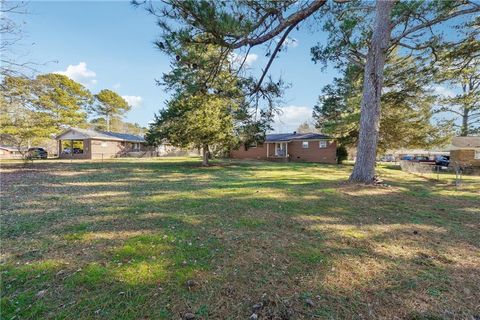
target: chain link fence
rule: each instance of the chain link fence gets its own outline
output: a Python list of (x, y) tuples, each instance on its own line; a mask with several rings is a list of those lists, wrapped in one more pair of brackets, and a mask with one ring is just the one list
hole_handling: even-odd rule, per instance
[(403, 171), (421, 175), (427, 178), (437, 180), (437, 181), (452, 182), (457, 186), (465, 184), (479, 184), (480, 188), (480, 168), (466, 163), (459, 163), (455, 162), (450, 164), (449, 167), (437, 165), (432, 162), (420, 162), (401, 160), (400, 162), (400, 166)]

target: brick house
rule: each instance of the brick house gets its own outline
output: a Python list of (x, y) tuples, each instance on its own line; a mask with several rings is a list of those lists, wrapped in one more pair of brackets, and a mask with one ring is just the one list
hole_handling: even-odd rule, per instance
[(244, 159), (277, 160), (307, 162), (336, 163), (336, 143), (326, 135), (314, 133), (298, 133), (294, 132), (285, 134), (268, 134), (263, 144), (253, 145), (248, 148), (242, 145), (238, 150), (232, 150), (230, 154), (231, 158)]
[(450, 151), (450, 163), (458, 165), (466, 165), (476, 167), (480, 167), (480, 136), (462, 136), (460, 137), (454, 137), (452, 140), (452, 145)]
[[(0, 159), (20, 159), (22, 158), (22, 154), (19, 149), (15, 147), (1, 146), (0, 147)], [(25, 149), (24, 152), (26, 151)]]
[(148, 156), (152, 151), (147, 146), (143, 137), (127, 134), (112, 132), (108, 132), (75, 128), (70, 128), (56, 137), (58, 149), (59, 158), (88, 159), (96, 159), (111, 158), (125, 156)]

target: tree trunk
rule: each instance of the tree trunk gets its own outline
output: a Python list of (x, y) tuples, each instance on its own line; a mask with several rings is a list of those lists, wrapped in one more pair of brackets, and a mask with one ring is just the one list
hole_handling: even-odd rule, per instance
[(469, 124), (469, 110), (468, 108), (464, 108), (462, 118), (462, 123), (461, 132), (460, 136), (467, 136), (468, 134)]
[(356, 160), (353, 171), (350, 177), (351, 182), (373, 183), (375, 178), (375, 165), (379, 132), (380, 116), (380, 101), (383, 84), (383, 80), (384, 66), (386, 58), (386, 52), (389, 44), (391, 33), (391, 11), (395, 1), (383, 0), (377, 0), (376, 5), (376, 14), (375, 25), (365, 67), (364, 74), (363, 93), (361, 105), (360, 126)]
[[(460, 136), (467, 136), (469, 132), (469, 125), (470, 109), (468, 105), (464, 104), (463, 107), (462, 123)], [(469, 84), (465, 84), (463, 87), (463, 96), (467, 98), (473, 89), (473, 85), (471, 77), (470, 79)], [(466, 100), (469, 101), (468, 97)]]
[(209, 152), (208, 145), (206, 144), (203, 145), (202, 154), (202, 165), (205, 166), (209, 166)]

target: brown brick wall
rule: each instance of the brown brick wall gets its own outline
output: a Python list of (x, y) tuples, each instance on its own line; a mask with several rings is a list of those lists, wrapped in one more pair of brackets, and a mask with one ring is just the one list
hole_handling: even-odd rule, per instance
[[(288, 153), (290, 156), (290, 161), (297, 161), (329, 163), (336, 163), (336, 143), (334, 142), (327, 144), (327, 148), (319, 148), (319, 140), (309, 140), (309, 148), (302, 148), (302, 141), (297, 140), (289, 143), (288, 146)], [(242, 146), (237, 150), (231, 151), (230, 157), (240, 159), (258, 159), (267, 160), (267, 143), (245, 150), (244, 146)], [(275, 149), (275, 143), (270, 143), (268, 148), (269, 154), (269, 159), (274, 159)]]
[(454, 150), (450, 151), (450, 160), (451, 164), (456, 164), (454, 163), (462, 164), (466, 164), (474, 166), (480, 166), (480, 160), (474, 159), (475, 150), (471, 149), (463, 149), (461, 150)]
[[(237, 150), (232, 150), (231, 152), (231, 156), (232, 158), (243, 159), (267, 159), (267, 148), (266, 144), (261, 144), (263, 145), (259, 145), (256, 147), (250, 147), (247, 151), (243, 145)], [(270, 144), (269, 148), (269, 152), (270, 156), (273, 156), (274, 152), (274, 146)]]
[(123, 150), (122, 143), (118, 141), (98, 140), (91, 140), (91, 150), (92, 154), (91, 158), (94, 159), (109, 158), (113, 158), (119, 156)]
[(15, 152), (2, 149), (0, 149), (0, 159), (19, 159), (23, 156), (18, 152)]
[(327, 148), (319, 148), (319, 140), (312, 140), (308, 141), (309, 145), (308, 148), (302, 148), (302, 141), (296, 140), (289, 143), (288, 148), (288, 153), (290, 156), (291, 161), (304, 161), (309, 162), (332, 163), (336, 163), (336, 143), (334, 142), (330, 143), (329, 141), (327, 144)]

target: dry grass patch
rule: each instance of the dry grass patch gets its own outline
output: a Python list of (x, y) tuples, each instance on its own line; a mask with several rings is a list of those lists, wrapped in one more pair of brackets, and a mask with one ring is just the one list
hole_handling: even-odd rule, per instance
[(145, 319), (179, 319), (187, 312), (195, 313), (197, 319), (246, 319), (255, 312), (260, 319), (473, 319), (479, 317), (480, 285), (480, 195), (480, 178), (470, 178), (460, 187), (453, 186), (451, 175), (442, 176), (440, 181), (403, 173), (393, 168), (381, 167), (378, 172), (389, 186), (371, 187), (344, 183), (352, 167), (314, 164), (216, 161), (211, 168), (200, 167), (198, 159), (175, 158), (169, 159), (116, 160), (97, 162), (40, 161), (29, 167), (13, 163), (2, 165), (1, 258), (1, 299), (2, 319), (60, 319), (64, 318)]

